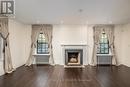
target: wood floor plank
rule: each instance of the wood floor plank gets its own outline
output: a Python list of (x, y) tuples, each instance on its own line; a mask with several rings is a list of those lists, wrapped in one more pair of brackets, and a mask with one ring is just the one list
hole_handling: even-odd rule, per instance
[(87, 66), (84, 68), (83, 69), (79, 68), (65, 68), (62, 66), (42, 66), (32, 65), (31, 67), (27, 67), (23, 66), (17, 69), (14, 73), (10, 74), (7, 74), (0, 77), (0, 87), (130, 87), (130, 68), (129, 68), (125, 66), (96, 66), (98, 67)]

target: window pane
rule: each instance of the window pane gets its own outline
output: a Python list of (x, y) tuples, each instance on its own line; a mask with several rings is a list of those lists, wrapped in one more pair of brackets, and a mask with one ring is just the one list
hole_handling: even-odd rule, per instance
[(100, 43), (104, 43), (104, 41), (101, 37), (100, 42)]
[(104, 49), (101, 49), (101, 53), (104, 53)]
[(108, 43), (108, 39), (106, 38), (103, 39), (104, 43)]
[(108, 53), (108, 49), (105, 49), (105, 53)]
[(104, 48), (104, 44), (99, 45), (101, 46), (101, 49)]
[(105, 48), (108, 48), (108, 44), (105, 44)]

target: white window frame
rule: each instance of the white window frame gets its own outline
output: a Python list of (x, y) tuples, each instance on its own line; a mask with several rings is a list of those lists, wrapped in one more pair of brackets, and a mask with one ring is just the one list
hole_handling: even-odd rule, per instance
[[(106, 37), (105, 37), (106, 40), (107, 38), (107, 43), (102, 43), (99, 41), (99, 48), (97, 48), (97, 51), (100, 50), (100, 52), (97, 52), (97, 54), (109, 54), (110, 50), (109, 43), (109, 41), (107, 37), (106, 33), (102, 32), (101, 36), (100, 39), (100, 40), (103, 39), (104, 39), (103, 37), (102, 39), (102, 35), (105, 34)], [(104, 48), (102, 49), (107, 49), (108, 51), (108, 53), (105, 53), (105, 50), (104, 53), (101, 52), (101, 44), (107, 44), (108, 46), (108, 48)]]
[[(48, 55), (49, 53), (50, 52), (44, 53), (37, 53), (38, 47), (37, 49), (37, 44), (36, 47), (36, 54), (43, 55)], [(43, 35), (45, 34), (41, 33), (38, 35), (43, 34)], [(49, 52), (49, 47), (48, 50)], [(38, 42), (37, 43), (38, 45)]]

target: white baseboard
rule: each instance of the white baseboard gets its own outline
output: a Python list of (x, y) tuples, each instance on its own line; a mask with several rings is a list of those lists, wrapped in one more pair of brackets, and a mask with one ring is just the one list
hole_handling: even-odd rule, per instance
[(49, 64), (49, 62), (36, 62), (36, 64)]
[(85, 66), (84, 65), (78, 66), (70, 66), (64, 65), (64, 68), (85, 68)]

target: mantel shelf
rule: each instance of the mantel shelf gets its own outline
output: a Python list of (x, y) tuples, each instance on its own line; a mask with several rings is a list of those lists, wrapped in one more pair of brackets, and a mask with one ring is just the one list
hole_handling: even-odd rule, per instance
[(61, 44), (61, 46), (89, 46), (86, 44)]
[(33, 56), (50, 56), (50, 54), (33, 54)]

